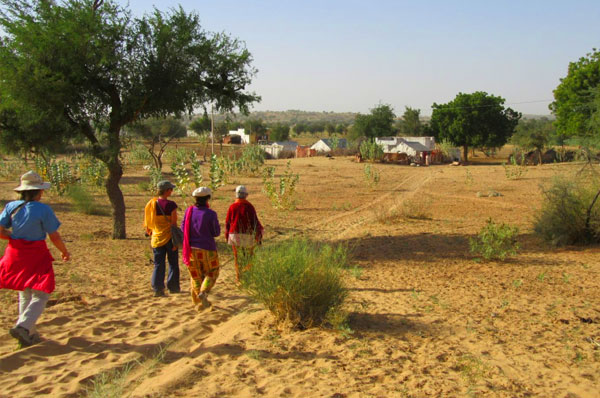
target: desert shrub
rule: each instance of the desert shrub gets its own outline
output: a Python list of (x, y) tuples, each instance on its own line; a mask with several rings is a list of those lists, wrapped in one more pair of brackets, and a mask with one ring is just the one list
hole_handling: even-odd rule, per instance
[(37, 173), (46, 181), (51, 182), (51, 190), (61, 196), (67, 193), (69, 187), (77, 181), (74, 171), (68, 163), (64, 160), (57, 161), (55, 157), (48, 157), (44, 158), (39, 156), (35, 158), (35, 168)]
[(376, 187), (380, 180), (380, 174), (378, 170), (374, 167), (371, 167), (371, 165), (365, 165), (364, 168), (364, 174), (365, 180), (368, 186), (372, 189)]
[(503, 260), (509, 255), (515, 255), (519, 247), (516, 237), (518, 234), (518, 228), (503, 223), (497, 224), (490, 218), (476, 237), (469, 240), (471, 252), (481, 256), (486, 260), (497, 259)]
[(555, 179), (548, 188), (542, 188), (544, 199), (542, 206), (534, 221), (534, 231), (546, 241), (553, 245), (558, 246), (573, 244), (587, 244), (600, 242), (600, 207), (598, 197), (600, 186), (597, 181), (582, 178), (568, 179), (563, 177)]
[(515, 180), (519, 179), (524, 176), (527, 172), (527, 168), (526, 164), (525, 155), (522, 151), (514, 151), (509, 157), (509, 163), (503, 163), (502, 165), (504, 169), (506, 178), (510, 180)]
[(405, 218), (412, 219), (431, 219), (432, 215), (431, 209), (432, 199), (426, 196), (421, 196), (419, 197), (413, 197), (409, 199), (403, 200), (401, 207), (401, 213)]
[(152, 157), (147, 147), (140, 143), (138, 143), (133, 145), (128, 153), (127, 158), (127, 162), (133, 164), (140, 163), (144, 164), (148, 164), (153, 161)]
[(384, 155), (383, 148), (378, 144), (373, 141), (365, 140), (360, 145), (359, 151), (363, 159), (369, 161), (374, 161), (383, 159)]
[(84, 214), (93, 215), (106, 215), (106, 211), (99, 206), (94, 197), (94, 196), (89, 193), (84, 186), (77, 184), (70, 186), (67, 192), (68, 196), (73, 203), (74, 207), (76, 211)]
[(22, 169), (23, 165), (21, 162), (11, 161), (5, 161), (0, 159), (0, 178), (8, 180), (12, 180), (17, 178), (21, 176), (24, 172)]
[(295, 195), (296, 190), (296, 186), (299, 180), (299, 175), (292, 172), (290, 160), (289, 162), (288, 160), (284, 174), (280, 177), (278, 185), (275, 181), (275, 167), (265, 167), (263, 171), (263, 192), (266, 194), (274, 208), (282, 210), (295, 210), (297, 199)]
[(107, 166), (99, 160), (91, 156), (77, 156), (72, 159), (76, 173), (79, 175), (80, 182), (89, 186), (97, 188), (102, 187), (105, 181), (108, 171)]
[(259, 248), (256, 253), (251, 269), (243, 274), (242, 285), (256, 300), (264, 304), (280, 323), (303, 327), (320, 326), (331, 312), (341, 306), (347, 294), (341, 278), (341, 270), (348, 265), (348, 249), (343, 246), (321, 245), (305, 240), (288, 240), (287, 241)]
[(391, 224), (395, 224), (401, 220), (402, 216), (401, 212), (397, 205), (394, 204), (382, 203), (381, 204), (377, 204), (371, 207), (371, 211), (373, 215), (373, 217), (378, 223), (387, 225)]

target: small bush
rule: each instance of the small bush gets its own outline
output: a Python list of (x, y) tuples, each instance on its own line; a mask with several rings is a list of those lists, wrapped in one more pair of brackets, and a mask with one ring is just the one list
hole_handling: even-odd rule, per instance
[(277, 209), (284, 210), (295, 210), (297, 200), (296, 193), (296, 186), (299, 180), (299, 175), (292, 172), (291, 167), (291, 162), (288, 160), (284, 174), (279, 179), (278, 185), (275, 180), (275, 167), (265, 167), (263, 170), (263, 191), (267, 196), (271, 202), (272, 206)]
[(553, 245), (558, 246), (573, 244), (600, 243), (600, 201), (597, 197), (600, 187), (598, 183), (580, 178), (572, 179), (556, 178), (548, 188), (543, 188), (544, 201), (541, 209), (537, 215), (534, 224), (534, 231), (546, 241)]
[(378, 160), (379, 161), (383, 159), (384, 156), (383, 147), (373, 141), (367, 140), (362, 142), (359, 148), (359, 151), (363, 159), (369, 161), (374, 161)]
[(431, 197), (423, 196), (425, 197), (415, 197), (407, 199), (402, 202), (401, 213), (405, 218), (412, 219), (421, 219), (419, 220), (431, 219), (432, 215), (431, 208), (432, 201)]
[(320, 245), (304, 240), (291, 240), (285, 242), (263, 247), (257, 250), (251, 269), (243, 274), (242, 285), (254, 298), (265, 305), (271, 312), (279, 323), (288, 324), (305, 328), (323, 324), (327, 316), (340, 307), (348, 293), (341, 280), (341, 269), (348, 265), (348, 249), (343, 246)]
[(518, 228), (503, 223), (497, 224), (490, 218), (475, 239), (471, 238), (470, 243), (471, 252), (481, 256), (486, 260), (497, 259), (503, 260), (509, 255), (516, 255), (519, 246), (516, 241), (516, 237), (518, 233)]
[(103, 210), (97, 203), (92, 195), (82, 186), (78, 184), (76, 184), (69, 187), (68, 191), (68, 195), (70, 199), (71, 199), (76, 210), (81, 213), (91, 215), (106, 215), (106, 211)]

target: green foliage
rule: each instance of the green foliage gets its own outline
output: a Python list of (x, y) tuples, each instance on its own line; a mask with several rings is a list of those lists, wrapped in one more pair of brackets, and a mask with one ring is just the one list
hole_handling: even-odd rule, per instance
[(21, 176), (25, 171), (22, 170), (23, 165), (21, 162), (13, 161), (5, 161), (0, 158), (0, 178), (7, 180), (12, 180)]
[(145, 140), (147, 144), (147, 151), (154, 163), (155, 167), (162, 169), (162, 157), (165, 152), (167, 145), (175, 138), (185, 137), (187, 132), (186, 128), (181, 121), (172, 117), (167, 118), (151, 118), (135, 123), (128, 129), (130, 133)]
[(161, 170), (155, 167), (151, 166), (148, 172), (149, 178), (149, 183), (148, 190), (152, 192), (156, 192), (158, 183), (164, 179)]
[(271, 129), (269, 137), (270, 141), (285, 141), (289, 139), (290, 128), (288, 124), (278, 123), (271, 127)]
[(76, 184), (72, 185), (68, 188), (68, 197), (72, 200), (74, 207), (78, 212), (89, 215), (107, 215), (107, 212), (99, 206), (94, 197), (94, 196), (89, 193), (84, 186)]
[(593, 51), (575, 62), (569, 63), (567, 76), (561, 79), (560, 83), (554, 91), (554, 101), (549, 107), (556, 116), (556, 126), (558, 135), (565, 138), (573, 136), (598, 136), (600, 132), (600, 125), (596, 124), (600, 107), (600, 99), (598, 95), (600, 91), (600, 51), (593, 49)]
[(516, 237), (519, 231), (517, 227), (511, 226), (503, 223), (497, 224), (490, 218), (480, 232), (477, 237), (469, 240), (471, 252), (480, 256), (487, 260), (496, 259), (503, 260), (510, 255), (516, 255), (519, 246)]
[(522, 114), (504, 106), (505, 99), (482, 92), (476, 92), (471, 94), (459, 93), (453, 100), (446, 104), (433, 104), (433, 110), (430, 125), (431, 131), (438, 140), (448, 140), (464, 149), (464, 161), (467, 161), (467, 147), (499, 147), (504, 145), (512, 134)]
[(600, 184), (596, 181), (584, 177), (572, 178), (559, 177), (554, 179), (550, 186), (543, 189), (544, 201), (534, 223), (534, 231), (547, 242), (556, 246), (575, 244), (590, 244), (600, 242), (600, 207), (598, 203), (598, 196), (600, 192)]
[(379, 144), (375, 143), (375, 141), (365, 140), (360, 144), (359, 151), (363, 159), (369, 161), (374, 161), (383, 159), (384, 154), (383, 149)]
[(420, 109), (413, 109), (409, 107), (405, 107), (405, 111), (403, 114), (401, 122), (399, 124), (399, 131), (400, 135), (405, 136), (421, 136), (423, 132), (423, 127), (420, 120)]
[[(506, 178), (510, 180), (517, 180), (523, 177), (528, 171), (525, 160), (525, 154), (521, 151), (513, 151), (512, 155), (509, 159), (509, 163), (503, 162), (502, 165), (504, 169)], [(521, 158), (518, 162), (517, 158)]]
[(260, 170), (265, 160), (265, 152), (257, 145), (246, 145), (243, 150), (241, 158), (237, 162), (236, 168), (240, 174), (255, 176), (260, 174)]
[(102, 187), (104, 184), (107, 176), (108, 170), (105, 164), (101, 162), (97, 159), (90, 156), (84, 155), (82, 156), (78, 156), (72, 159), (75, 171), (78, 174), (80, 183), (96, 188)]
[(210, 164), (209, 175), (210, 181), (209, 186), (213, 192), (217, 191), (219, 187), (225, 185), (224, 178), (225, 178), (225, 174), (223, 169), (219, 167), (218, 159), (216, 154), (211, 155)]
[(53, 157), (45, 158), (39, 156), (35, 158), (35, 168), (37, 173), (41, 176), (43, 180), (51, 183), (51, 190), (61, 196), (67, 193), (69, 186), (76, 183), (76, 178), (70, 165), (64, 160), (57, 160)]
[(243, 274), (242, 285), (254, 298), (265, 305), (280, 323), (287, 323), (293, 326), (309, 327), (321, 325), (328, 315), (339, 309), (348, 293), (342, 282), (341, 271), (348, 263), (348, 249), (343, 246), (321, 245), (304, 240), (291, 240), (258, 249), (251, 269)]
[(190, 124), (189, 127), (191, 129), (199, 136), (204, 135), (206, 133), (211, 131), (211, 120), (208, 115), (205, 111), (202, 117), (194, 119)]
[(292, 172), (291, 167), (291, 162), (288, 160), (284, 174), (280, 177), (278, 185), (275, 181), (275, 167), (265, 167), (263, 171), (263, 191), (267, 196), (271, 202), (272, 206), (277, 209), (284, 210), (294, 210), (296, 207), (297, 198), (295, 196), (296, 186), (299, 180), (299, 175)]
[[(185, 12), (181, 7), (162, 12), (157, 9), (138, 18), (112, 0), (97, 1), (93, 0), (65, 1), (2, 0), (0, 60), (0, 125), (2, 142), (12, 142), (17, 148), (48, 149), (55, 150), (70, 139), (87, 140), (92, 155), (109, 166), (107, 185), (113, 188), (107, 190), (115, 207), (123, 206), (124, 200), (121, 191), (116, 189), (122, 174), (120, 155), (124, 144), (122, 129), (136, 120), (177, 115), (212, 102), (218, 111), (228, 111), (238, 108), (246, 114), (251, 104), (261, 98), (247, 90), (256, 71), (251, 65), (252, 58), (244, 43), (223, 33), (210, 33), (201, 28), (199, 14)], [(113, 211), (113, 238), (125, 238), (125, 211)]]
[(135, 143), (131, 148), (128, 154), (127, 159), (128, 157), (128, 162), (132, 163), (143, 164), (147, 164), (152, 161), (152, 157), (147, 147), (139, 143)]
[(555, 129), (552, 121), (551, 121), (546, 118), (534, 119), (520, 120), (517, 126), (515, 134), (511, 138), (512, 143), (526, 150), (537, 150), (541, 153), (548, 144), (551, 137), (555, 135)]
[(372, 189), (376, 187), (380, 180), (380, 174), (378, 170), (374, 167), (370, 166), (372, 165), (367, 164), (364, 168), (364, 175), (368, 186)]
[(373, 138), (378, 137), (391, 136), (395, 135), (394, 125), (395, 116), (393, 109), (390, 105), (381, 104), (372, 109), (370, 114), (366, 115), (358, 114), (356, 117), (350, 133), (350, 138), (355, 139), (361, 137)]

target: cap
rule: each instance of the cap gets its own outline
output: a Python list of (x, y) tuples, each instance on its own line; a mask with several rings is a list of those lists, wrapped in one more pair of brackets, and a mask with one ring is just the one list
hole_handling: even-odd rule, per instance
[(239, 185), (241, 186), (237, 186), (235, 190), (236, 194), (242, 193), (247, 194), (248, 194), (248, 190), (247, 189), (244, 185)]
[(51, 184), (47, 182), (44, 182), (40, 175), (33, 171), (29, 171), (22, 175), (20, 180), (21, 184), (13, 190), (17, 191), (38, 190), (44, 190), (50, 188)]
[(176, 186), (169, 181), (168, 180), (164, 180), (157, 183), (157, 188), (162, 191), (164, 190), (173, 189), (176, 187)]
[(195, 189), (192, 194), (193, 197), (203, 197), (208, 196), (212, 194), (212, 191), (207, 187), (200, 187), (196, 189)]

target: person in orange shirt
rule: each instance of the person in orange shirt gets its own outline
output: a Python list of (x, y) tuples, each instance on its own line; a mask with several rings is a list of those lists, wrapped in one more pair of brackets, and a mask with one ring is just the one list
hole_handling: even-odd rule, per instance
[(177, 205), (174, 201), (168, 200), (176, 186), (167, 180), (157, 183), (157, 197), (153, 197), (145, 206), (144, 225), (146, 235), (151, 236), (151, 247), (153, 248), (154, 268), (151, 279), (151, 285), (155, 293), (155, 297), (164, 297), (166, 264), (164, 260), (168, 259), (169, 269), (167, 280), (167, 287), (171, 293), (180, 293), (180, 275), (178, 259), (178, 249), (173, 244), (171, 240), (171, 226), (177, 226)]

